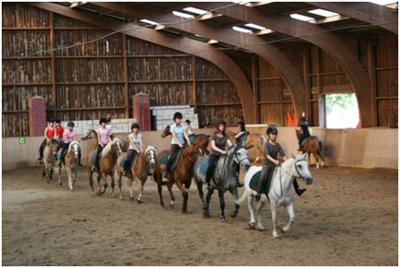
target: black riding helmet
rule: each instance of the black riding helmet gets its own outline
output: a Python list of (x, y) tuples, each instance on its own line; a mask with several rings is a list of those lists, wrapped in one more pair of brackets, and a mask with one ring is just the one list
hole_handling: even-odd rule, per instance
[(139, 124), (137, 123), (133, 123), (131, 126), (131, 130), (133, 130), (135, 128), (140, 129)]
[(101, 118), (99, 122), (100, 126), (102, 123), (107, 123), (108, 122), (107, 118)]
[(178, 112), (176, 112), (173, 116), (173, 120), (178, 119), (182, 119), (183, 117), (182, 113)]
[(267, 135), (272, 134), (278, 135), (278, 131), (276, 127), (274, 126), (269, 126), (266, 131), (266, 133)]
[(72, 127), (73, 129), (74, 125), (74, 122), (70, 121), (69, 121), (67, 125), (67, 127)]

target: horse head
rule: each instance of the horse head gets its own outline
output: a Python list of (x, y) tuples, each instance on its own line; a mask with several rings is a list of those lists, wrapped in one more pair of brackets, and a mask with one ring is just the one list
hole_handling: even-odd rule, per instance
[(108, 143), (104, 149), (103, 148), (102, 156), (105, 156), (109, 154), (110, 152), (116, 159), (122, 152), (122, 148), (121, 150), (122, 145), (122, 141), (119, 138), (115, 137), (112, 141)]
[(302, 178), (305, 182), (307, 184), (312, 184), (313, 180), (313, 178), (309, 170), (308, 164), (305, 158), (305, 154), (301, 155), (294, 155), (292, 156), (294, 169), (293, 172), (296, 177), (298, 177)]
[(58, 151), (61, 147), (61, 145), (59, 141), (60, 140), (55, 139), (51, 139), (47, 142), (47, 146), (49, 146), (51, 150), (52, 154), (56, 156), (58, 152)]
[(203, 155), (203, 151), (201, 149), (200, 145), (196, 144), (192, 144), (188, 146), (184, 149), (182, 153), (182, 156), (185, 156), (185, 158), (187, 157), (190, 161), (194, 163), (197, 159), (199, 157), (202, 155)]
[(153, 170), (155, 166), (157, 154), (157, 151), (155, 147), (153, 146), (148, 146), (145, 151), (144, 154), (145, 152), (146, 159), (151, 170)]
[(82, 137), (81, 139), (85, 141), (86, 140), (96, 138), (97, 140), (97, 134), (95, 130), (91, 129), (89, 129), (86, 135), (87, 136)]
[(171, 135), (170, 128), (169, 124), (164, 130), (161, 135), (162, 138), (164, 138), (168, 136), (169, 135)]
[(246, 147), (243, 147), (243, 146), (239, 144), (235, 144), (228, 149), (228, 155), (232, 155), (233, 159), (234, 162), (244, 167), (246, 171), (250, 168), (251, 164), (248, 158), (248, 155)]
[(79, 156), (80, 146), (80, 145), (78, 141), (73, 141), (69, 144), (68, 153), (73, 152), (75, 160), (76, 158), (77, 160)]

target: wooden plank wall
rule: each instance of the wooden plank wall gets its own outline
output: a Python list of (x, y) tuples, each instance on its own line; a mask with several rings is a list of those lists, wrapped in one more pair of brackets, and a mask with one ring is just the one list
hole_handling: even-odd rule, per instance
[[(222, 118), (232, 125), (243, 112), (237, 91), (221, 70), (203, 59), (118, 33), (112, 34), (107, 30), (20, 3), (3, 3), (2, 18), (3, 27), (2, 42), (3, 75), (2, 99), (3, 108), (2, 115), (3, 137), (22, 136), (28, 135), (28, 99), (36, 95), (44, 96), (47, 101), (48, 117), (58, 118), (62, 120), (84, 120), (102, 117), (109, 113), (114, 118), (132, 117), (132, 96), (140, 92), (150, 94), (151, 106), (170, 105), (192, 105), (198, 114), (201, 126), (209, 125)], [(397, 127), (398, 115), (397, 36), (374, 36), (358, 40), (353, 38), (346, 41), (369, 73), (371, 81), (375, 81), (374, 88), (375, 107), (373, 112), (378, 126), (387, 127)], [(334, 58), (315, 46), (302, 43), (294, 44), (282, 50), (296, 67), (306, 86), (304, 97), (309, 101), (310, 121), (313, 126), (318, 126), (320, 109), (323, 105), (323, 96), (327, 93), (347, 93), (353, 91), (347, 76)], [(291, 94), (279, 72), (262, 58), (238, 51), (226, 52), (240, 67), (251, 84), (256, 95), (258, 124), (272, 123), (282, 126), (287, 125), (287, 112), (294, 113)]]

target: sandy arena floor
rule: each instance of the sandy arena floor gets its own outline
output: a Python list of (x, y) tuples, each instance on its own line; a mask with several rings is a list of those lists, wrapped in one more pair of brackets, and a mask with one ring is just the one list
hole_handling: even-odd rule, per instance
[[(160, 207), (155, 183), (150, 176), (145, 186), (144, 203), (140, 204), (112, 197), (110, 187), (103, 197), (93, 197), (89, 189), (87, 176), (83, 169), (79, 172), (75, 192), (69, 192), (65, 184), (57, 187), (55, 181), (47, 184), (41, 174), (41, 168), (28, 168), (2, 173), (2, 265), (30, 265), (84, 265), (119, 266), (200, 265), (277, 266), (295, 265), (304, 266), (381, 265), (398, 266), (398, 170), (342, 168), (329, 167), (321, 170), (311, 169), (315, 181), (301, 198), (297, 197), (295, 201), (296, 221), (289, 233), (280, 233), (280, 239), (273, 240), (271, 234), (271, 220), (269, 208), (264, 210), (263, 217), (267, 231), (259, 232), (248, 228), (249, 213), (246, 207), (242, 207), (237, 218), (233, 219), (228, 216), (226, 223), (219, 223), (219, 204), (217, 194), (213, 194), (211, 210), (212, 218), (202, 218), (201, 204), (194, 183), (191, 188), (189, 199), (190, 214), (183, 215), (180, 210), (182, 197), (174, 185), (177, 202), (174, 209)], [(278, 223), (281, 227), (287, 220), (287, 212), (281, 207), (278, 211)], [(233, 207), (230, 194), (226, 192), (227, 216)], [(164, 200), (169, 204), (169, 195), (164, 187)], [(126, 187), (123, 192), (128, 196)]]

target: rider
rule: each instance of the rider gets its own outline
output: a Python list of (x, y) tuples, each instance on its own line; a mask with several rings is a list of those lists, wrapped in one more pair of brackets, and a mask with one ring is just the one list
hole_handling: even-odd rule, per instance
[(142, 135), (139, 131), (140, 128), (138, 123), (134, 123), (131, 125), (131, 129), (132, 133), (128, 135), (129, 142), (129, 146), (125, 163), (124, 164), (123, 172), (123, 176), (127, 176), (131, 165), (134, 160), (139, 153), (141, 152), (142, 148)]
[[(275, 167), (280, 165), (280, 162), (278, 158), (278, 155), (284, 160), (288, 159), (287, 158), (280, 144), (276, 142), (278, 133), (277, 127), (271, 125), (266, 129), (267, 140), (264, 144), (264, 154), (265, 158), (263, 163), (260, 177), (259, 186), (257, 191), (256, 200), (258, 202), (265, 186), (269, 173), (273, 171)], [(296, 179), (294, 181), (294, 186), (297, 194), (300, 195), (306, 190), (304, 189), (299, 189)]]
[(191, 126), (191, 122), (188, 118), (187, 120), (185, 120), (186, 125), (185, 130), (188, 136), (190, 141), (193, 142), (194, 138), (195, 138), (195, 134), (194, 134)]
[(302, 145), (304, 140), (311, 136), (309, 131), (309, 127), (308, 122), (305, 116), (305, 115), (304, 111), (300, 120), (300, 127), (302, 131), (302, 133), (299, 138), (299, 147), (298, 151), (300, 151), (302, 149)]
[(61, 120), (59, 119), (58, 118), (55, 122), (55, 138), (60, 141), (60, 142), (62, 146), (63, 139), (64, 129), (61, 124)]
[(54, 138), (55, 138), (55, 132), (54, 123), (53, 119), (49, 119), (46, 127), (44, 133), (44, 139), (40, 146), (39, 151), (39, 157), (37, 160), (41, 161), (43, 158), (43, 153), (47, 142)]
[(106, 127), (107, 121), (107, 119), (105, 118), (101, 118), (99, 121), (100, 126), (97, 131), (97, 137), (98, 141), (97, 150), (95, 167), (91, 168), (93, 172), (96, 167), (99, 172), (100, 172), (99, 166), (100, 158), (100, 154), (103, 149), (111, 140), (110, 134), (110, 130)]
[(245, 126), (245, 122), (243, 116), (238, 117), (239, 131), (240, 132), (236, 133), (235, 137), (236, 143), (241, 144), (244, 146), (246, 141), (247, 135), (246, 127)]
[(225, 150), (226, 146), (227, 145), (232, 147), (232, 143), (228, 138), (225, 132), (226, 128), (226, 123), (224, 120), (220, 120), (216, 125), (216, 130), (213, 135), (212, 134), (210, 138), (211, 142), (211, 152), (209, 155), (209, 161), (207, 170), (206, 175), (206, 185), (207, 189), (210, 189), (210, 181), (212, 176), (214, 172), (220, 156), (227, 153)]
[(170, 127), (170, 131), (172, 136), (170, 149), (170, 153), (166, 167), (164, 172), (163, 175), (162, 181), (166, 183), (169, 179), (169, 175), (172, 163), (178, 154), (183, 147), (186, 139), (188, 145), (190, 145), (191, 144), (188, 136), (184, 126), (181, 124), (183, 116), (180, 112), (176, 112), (173, 117), (174, 125), (173, 123)]

